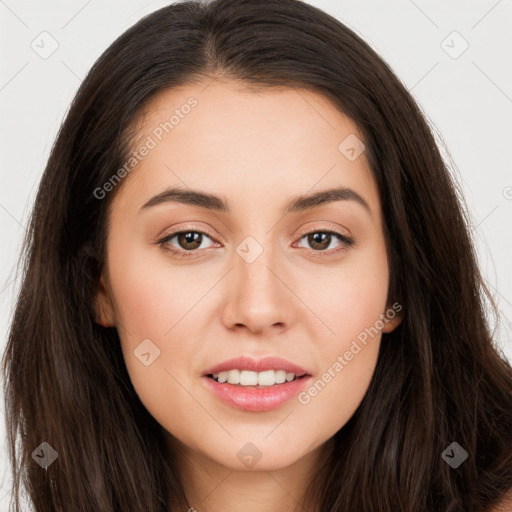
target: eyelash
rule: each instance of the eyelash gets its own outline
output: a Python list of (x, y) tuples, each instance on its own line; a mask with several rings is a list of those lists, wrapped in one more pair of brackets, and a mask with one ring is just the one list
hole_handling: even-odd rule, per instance
[[(355, 245), (355, 240), (332, 229), (316, 229), (302, 234), (301, 235), (298, 240), (301, 240), (308, 235), (318, 233), (327, 233), (336, 236), (342, 243), (340, 248), (328, 250), (323, 250), (305, 249), (310, 252), (319, 253), (314, 255), (322, 258), (325, 254), (332, 255), (342, 251), (348, 251), (351, 247)], [(187, 258), (195, 256), (197, 252), (205, 249), (197, 249), (193, 251), (186, 251), (177, 249), (171, 246), (165, 246), (171, 239), (180, 234), (187, 233), (200, 233), (213, 239), (212, 235), (203, 230), (192, 227), (189, 229), (177, 231), (166, 235), (155, 243), (159, 245), (179, 258)]]

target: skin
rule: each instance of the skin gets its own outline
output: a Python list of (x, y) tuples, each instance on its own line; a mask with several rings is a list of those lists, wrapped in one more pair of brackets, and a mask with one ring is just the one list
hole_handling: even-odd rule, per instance
[[(231, 357), (277, 355), (308, 369), (316, 382), (344, 354), (361, 332), (375, 324), (394, 302), (387, 303), (389, 268), (379, 195), (364, 153), (351, 162), (337, 147), (351, 133), (363, 140), (355, 124), (317, 92), (284, 88), (256, 92), (239, 83), (211, 81), (173, 88), (154, 97), (139, 118), (134, 149), (192, 95), (199, 102), (118, 185), (111, 207), (106, 259), (96, 302), (99, 322), (117, 326), (129, 375), (143, 404), (164, 429), (171, 454), (180, 465), (190, 506), (200, 511), (289, 511), (298, 509), (310, 477), (331, 448), (330, 438), (350, 419), (366, 393), (376, 365), (381, 335), (375, 335), (306, 405), (293, 398), (276, 410), (264, 412), (241, 411), (224, 404), (205, 387), (200, 375), (208, 368)], [(231, 205), (231, 213), (211, 211), (197, 206), (168, 202), (139, 210), (145, 202), (171, 185), (221, 195)], [(350, 187), (367, 201), (370, 211), (354, 200), (336, 201), (298, 213), (282, 214), (282, 207), (293, 197), (341, 186)], [(199, 229), (209, 231), (199, 245), (176, 237), (166, 244), (184, 252), (198, 251), (192, 258), (180, 259), (154, 241), (174, 231)], [(319, 248), (304, 234), (321, 232), (330, 228), (355, 239), (355, 245), (335, 253), (344, 243), (334, 235)], [(160, 349), (160, 356), (146, 367), (133, 352), (148, 337)], [(250, 264), (235, 250), (250, 235), (264, 251)], [(261, 459), (249, 469), (236, 455), (250, 441), (261, 451)], [(391, 332), (401, 321), (400, 314), (383, 326), (383, 332)]]

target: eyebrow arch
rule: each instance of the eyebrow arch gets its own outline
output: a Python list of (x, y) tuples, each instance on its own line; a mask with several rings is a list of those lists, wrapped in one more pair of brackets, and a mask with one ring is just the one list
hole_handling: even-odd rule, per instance
[[(229, 202), (224, 198), (200, 191), (175, 187), (170, 187), (149, 199), (140, 209), (139, 212), (147, 208), (167, 202), (175, 202), (202, 207), (203, 208), (229, 214), (230, 210)], [(303, 211), (336, 201), (355, 201), (366, 209), (371, 215), (371, 210), (365, 199), (352, 189), (344, 187), (338, 187), (310, 194), (296, 196), (284, 206), (283, 211), (284, 215)]]

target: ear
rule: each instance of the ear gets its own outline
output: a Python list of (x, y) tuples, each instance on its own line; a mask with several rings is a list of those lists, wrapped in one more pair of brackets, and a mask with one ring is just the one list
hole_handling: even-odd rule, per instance
[(103, 275), (101, 275), (94, 302), (96, 317), (95, 322), (105, 327), (111, 327), (115, 326), (115, 318), (113, 305), (107, 287), (106, 287)]
[(403, 312), (403, 308), (401, 304), (396, 301), (393, 305), (388, 305), (384, 315), (387, 320), (384, 320), (384, 326), (382, 330), (383, 333), (389, 333), (393, 331), (402, 322), (404, 317)]

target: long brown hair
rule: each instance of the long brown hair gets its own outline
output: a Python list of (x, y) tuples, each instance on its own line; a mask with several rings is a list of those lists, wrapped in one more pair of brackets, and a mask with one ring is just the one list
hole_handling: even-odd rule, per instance
[[(278, 86), (317, 90), (356, 123), (364, 137), (366, 155), (379, 190), (390, 253), (390, 299), (403, 305), (404, 321), (393, 333), (383, 335), (377, 366), (367, 394), (353, 416), (334, 436), (335, 448), (308, 487), (308, 498), (323, 512), (478, 512), (496, 503), (512, 485), (512, 368), (494, 343), (485, 307), (494, 305), (479, 272), (470, 234), (467, 210), (421, 110), (392, 70), (361, 38), (333, 17), (299, 0), (218, 0), (211, 2), (178, 2), (147, 15), (118, 38), (100, 57), (82, 83), (61, 128), (41, 180), (22, 253), (24, 271), (3, 362), (6, 420), (13, 477), (13, 505), (18, 512), (20, 485), (25, 485), (35, 511), (168, 512), (170, 502), (188, 509), (176, 464), (166, 450), (161, 428), (139, 400), (126, 371), (117, 330), (96, 324), (93, 303), (104, 258), (108, 207), (116, 190), (100, 201), (94, 193), (124, 164), (129, 149), (130, 127), (147, 101), (160, 91), (197, 80), (234, 79), (261, 89)], [(32, 454), (45, 441), (58, 453), (58, 460), (43, 470)], [(441, 455), (455, 441), (468, 453), (468, 458), (454, 470)]]

